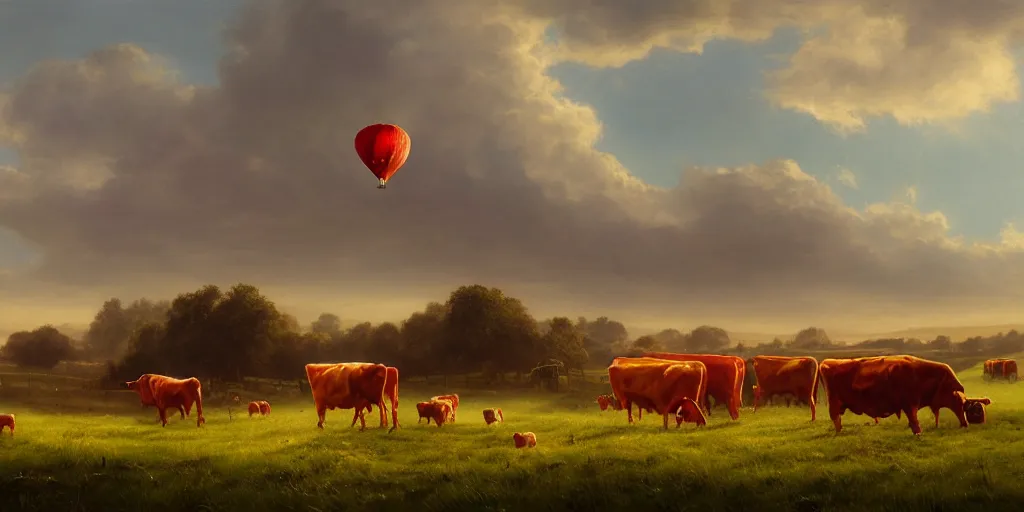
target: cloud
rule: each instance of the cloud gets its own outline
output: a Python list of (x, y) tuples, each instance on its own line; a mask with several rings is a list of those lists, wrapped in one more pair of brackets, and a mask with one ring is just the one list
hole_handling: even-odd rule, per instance
[[(20, 155), (19, 193), (0, 197), (0, 222), (38, 248), (43, 258), (32, 277), (17, 280), (19, 293), (90, 297), (169, 294), (205, 282), (253, 281), (309, 314), (340, 304), (342, 314), (371, 319), (394, 318), (462, 283), (478, 282), (506, 287), (541, 313), (605, 313), (637, 321), (731, 320), (801, 323), (824, 317), (858, 323), (864, 314), (890, 315), (902, 323), (911, 314), (932, 315), (968, 304), (1002, 313), (1021, 304), (1023, 254), (1014, 246), (970, 246), (952, 236), (941, 212), (921, 212), (912, 204), (881, 204), (855, 211), (793, 161), (782, 160), (731, 168), (688, 168), (674, 189), (651, 187), (633, 177), (614, 157), (593, 149), (602, 129), (592, 109), (561, 98), (559, 84), (544, 74), (555, 58), (542, 41), (549, 22), (490, 4), (446, 0), (362, 2), (283, 0), (252, 2), (228, 33), (218, 87), (193, 87), (179, 82), (160, 60), (127, 43), (100, 49), (79, 61), (43, 62), (15, 83), (2, 116)], [(411, 158), (383, 192), (353, 154), (350, 141), (358, 128), (382, 119), (402, 125), (413, 137)], [(752, 20), (736, 29), (757, 35), (760, 25)]]
[(910, 204), (916, 204), (918, 195), (917, 187), (913, 186), (909, 186), (905, 191), (905, 196), (907, 200)]
[(838, 172), (837, 177), (838, 181), (843, 185), (849, 188), (856, 189), (859, 187), (856, 175), (852, 171), (847, 168), (841, 167)]
[(716, 39), (731, 39), (754, 42), (768, 40), (779, 27), (803, 30), (806, 39), (783, 67), (767, 73), (767, 97), (776, 105), (806, 113), (844, 132), (861, 131), (870, 117), (890, 116), (903, 124), (948, 123), (975, 113), (987, 112), (996, 104), (1019, 101), (1020, 84), (1012, 49), (1024, 41), (1024, 1), (1002, 0), (976, 3), (947, 0), (816, 0), (653, 0), (638, 2), (566, 0), (521, 0), (527, 11), (541, 18), (553, 20), (562, 39), (560, 57), (596, 65), (620, 66), (659, 47), (699, 53), (707, 42)]

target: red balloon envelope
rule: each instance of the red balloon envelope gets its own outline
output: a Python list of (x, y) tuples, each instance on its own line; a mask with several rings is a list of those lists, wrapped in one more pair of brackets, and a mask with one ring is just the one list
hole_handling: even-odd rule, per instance
[(364, 128), (357, 133), (354, 142), (356, 151), (363, 163), (379, 180), (378, 188), (386, 188), (386, 183), (404, 164), (409, 156), (411, 141), (410, 137), (401, 127), (390, 124), (374, 124)]

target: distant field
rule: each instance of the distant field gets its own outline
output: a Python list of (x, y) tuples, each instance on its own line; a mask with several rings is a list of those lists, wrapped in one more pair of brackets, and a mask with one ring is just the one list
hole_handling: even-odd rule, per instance
[[(17, 413), (18, 435), (0, 437), (0, 510), (91, 511), (145, 510), (507, 510), (734, 510), (739, 511), (1016, 510), (1024, 495), (1024, 383), (986, 382), (977, 366), (960, 374), (970, 396), (990, 396), (989, 424), (961, 430), (948, 409), (938, 430), (930, 425), (931, 412), (922, 411), (923, 436), (915, 440), (904, 420), (886, 419), (878, 426), (866, 426), (868, 418), (846, 414), (844, 433), (834, 435), (825, 404), (820, 405), (818, 422), (810, 423), (807, 408), (772, 407), (754, 414), (746, 408), (738, 422), (729, 421), (724, 409), (715, 410), (706, 429), (688, 425), (662, 433), (660, 418), (647, 416), (636, 426), (627, 426), (624, 412), (599, 412), (590, 395), (461, 391), (460, 422), (440, 428), (416, 423), (415, 403), (443, 390), (439, 387), (402, 385), (400, 415), (403, 428), (391, 434), (375, 428), (362, 432), (350, 427), (351, 411), (329, 411), (325, 432), (318, 431), (310, 398), (295, 397), (290, 403), (274, 402), (271, 417), (248, 419), (237, 410), (230, 421), (227, 407), (209, 405), (206, 426), (198, 430), (192, 417), (160, 428), (154, 408), (141, 409), (135, 396), (127, 392), (39, 391), (26, 398), (0, 393), (0, 411)], [(535, 450), (515, 450), (511, 438), (513, 431), (534, 431), (540, 443)], [(482, 423), (480, 409), (495, 406), (503, 408), (508, 422), (488, 427)]]

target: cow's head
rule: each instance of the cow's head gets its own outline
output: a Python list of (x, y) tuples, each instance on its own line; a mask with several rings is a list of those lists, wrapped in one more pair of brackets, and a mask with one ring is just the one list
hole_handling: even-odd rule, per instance
[(601, 411), (606, 411), (610, 405), (610, 399), (605, 395), (599, 395), (596, 399)]
[(139, 381), (138, 379), (134, 381), (129, 381), (125, 382), (126, 385), (129, 390), (137, 391), (139, 388)]
[(695, 423), (700, 426), (706, 425), (706, 416), (694, 400), (687, 398), (685, 398), (679, 406), (676, 413), (676, 418), (677, 428), (679, 428), (684, 421), (690, 423)]
[(986, 411), (985, 406), (990, 405), (991, 401), (988, 397), (976, 399), (967, 399), (965, 402), (965, 414), (967, 421), (971, 424), (983, 424), (986, 420)]

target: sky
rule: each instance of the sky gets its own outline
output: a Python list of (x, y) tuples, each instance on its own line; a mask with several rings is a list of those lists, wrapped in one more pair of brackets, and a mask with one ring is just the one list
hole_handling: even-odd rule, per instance
[[(89, 320), (105, 298), (170, 297), (208, 283), (251, 282), (304, 322), (327, 310), (357, 320), (399, 320), (462, 284), (485, 283), (522, 299), (536, 316), (606, 315), (636, 326), (684, 328), (712, 322), (732, 330), (793, 331), (810, 324), (848, 333), (927, 326), (1018, 322), (1024, 301), (1024, 157), (1020, 75), (1024, 54), (1024, 2), (929, 0), (642, 0), (421, 0), (217, 0), (7, 0), (0, 3), (0, 330)], [(383, 192), (355, 155), (351, 139), (360, 127), (377, 122), (399, 123), (413, 138), (411, 157)]]

